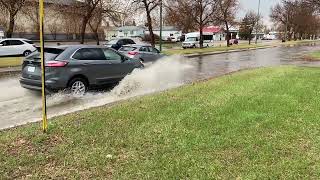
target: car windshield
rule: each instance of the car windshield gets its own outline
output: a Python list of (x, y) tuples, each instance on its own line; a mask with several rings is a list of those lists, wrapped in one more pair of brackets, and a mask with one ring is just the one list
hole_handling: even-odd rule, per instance
[(126, 47), (127, 46), (120, 48), (119, 52), (120, 51), (133, 51), (137, 49), (136, 47), (130, 47), (128, 46)]
[(189, 37), (185, 40), (188, 42), (189, 40), (190, 42), (193, 41), (198, 41), (198, 38), (196, 37)]
[(106, 43), (108, 44), (117, 44), (118, 40), (112, 40), (108, 42)]

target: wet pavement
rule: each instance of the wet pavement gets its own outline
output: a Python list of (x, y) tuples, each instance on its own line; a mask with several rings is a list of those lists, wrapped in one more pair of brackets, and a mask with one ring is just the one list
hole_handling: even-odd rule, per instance
[[(261, 67), (270, 67), (282, 65), (313, 66), (320, 67), (320, 62), (311, 62), (303, 61), (302, 56), (307, 52), (320, 49), (315, 43), (307, 45), (290, 47), (280, 47), (222, 54), (189, 59), (177, 56), (173, 56), (162, 60), (142, 70), (136, 71), (127, 77), (116, 87), (112, 90), (107, 92), (90, 92), (85, 97), (77, 98), (61, 93), (48, 97), (48, 111), (49, 117), (52, 117), (93, 107), (104, 105), (132, 97), (164, 90), (183, 85), (185, 83), (219, 76), (240, 70), (245, 69)], [(40, 120), (41, 114), (41, 97), (39, 93), (31, 92), (20, 87), (18, 80), (18, 76), (11, 77), (0, 79), (0, 118), (0, 129), (6, 128)]]

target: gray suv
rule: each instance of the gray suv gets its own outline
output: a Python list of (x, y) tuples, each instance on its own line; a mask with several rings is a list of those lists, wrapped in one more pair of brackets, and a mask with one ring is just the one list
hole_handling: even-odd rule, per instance
[[(72, 94), (78, 95), (82, 95), (90, 88), (99, 87), (119, 82), (122, 79), (136, 68), (142, 68), (143, 64), (139, 61), (125, 56), (110, 48), (98, 46), (76, 45), (78, 46), (67, 46), (49, 47), (45, 48), (45, 70), (46, 74), (45, 79), (46, 88), (49, 92), (62, 90), (66, 89), (70, 90)], [(41, 90), (41, 68), (40, 53), (36, 52), (27, 57), (24, 61), (22, 67), (22, 76), (20, 80), (21, 86), (27, 89), (36, 90)]]

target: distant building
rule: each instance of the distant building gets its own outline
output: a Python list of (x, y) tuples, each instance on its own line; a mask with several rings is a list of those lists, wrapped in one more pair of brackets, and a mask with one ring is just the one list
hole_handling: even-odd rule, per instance
[[(177, 28), (173, 26), (163, 26), (162, 31), (162, 39), (165, 40), (178, 40), (178, 38), (182, 36), (182, 31)], [(154, 30), (153, 28), (153, 33), (158, 36), (160, 37), (160, 28), (155, 28)], [(146, 34), (149, 34), (149, 32), (147, 29)]]
[(132, 38), (143, 38), (145, 34), (145, 28), (140, 26), (122, 26), (124, 27), (120, 27), (116, 29), (117, 33), (117, 38), (125, 38), (123, 37)]
[(226, 33), (225, 33), (224, 29), (218, 26), (210, 26), (203, 28), (203, 32), (206, 33), (212, 33), (213, 37), (213, 40), (216, 41), (223, 41), (227, 38), (224, 37), (226, 37)]
[(229, 29), (230, 34), (231, 32), (231, 39), (239, 39), (239, 27), (230, 26)]

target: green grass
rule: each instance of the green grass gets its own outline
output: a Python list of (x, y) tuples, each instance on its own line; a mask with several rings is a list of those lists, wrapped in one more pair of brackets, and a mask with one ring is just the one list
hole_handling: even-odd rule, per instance
[(315, 52), (311, 52), (308, 56), (314, 60), (320, 60), (320, 51), (313, 51)]
[(280, 43), (283, 45), (295, 45), (304, 44), (308, 43), (319, 42), (319, 40), (295, 40), (297, 41), (292, 40), (291, 41), (287, 41), (284, 43)]
[(42, 134), (38, 123), (0, 132), (0, 179), (22, 179), (26, 178), (35, 179), (143, 179), (320, 179), (320, 85), (320, 68), (279, 67), (244, 71), (211, 80), (190, 85), (154, 95), (136, 98), (110, 107), (102, 107), (51, 119), (49, 134)]
[(201, 49), (200, 48), (182, 49), (172, 49), (166, 50), (165, 49), (164, 54), (170, 55), (179, 54), (190, 54), (205, 53), (216, 52), (232, 50), (238, 50), (251, 48), (264, 47), (269, 47), (266, 45), (252, 45), (244, 44), (241, 44), (237, 45), (233, 45), (229, 47), (225, 46), (221, 46), (205, 48)]
[(20, 66), (22, 62), (23, 58), (21, 57), (0, 57), (0, 68), (3, 67), (9, 67)]

